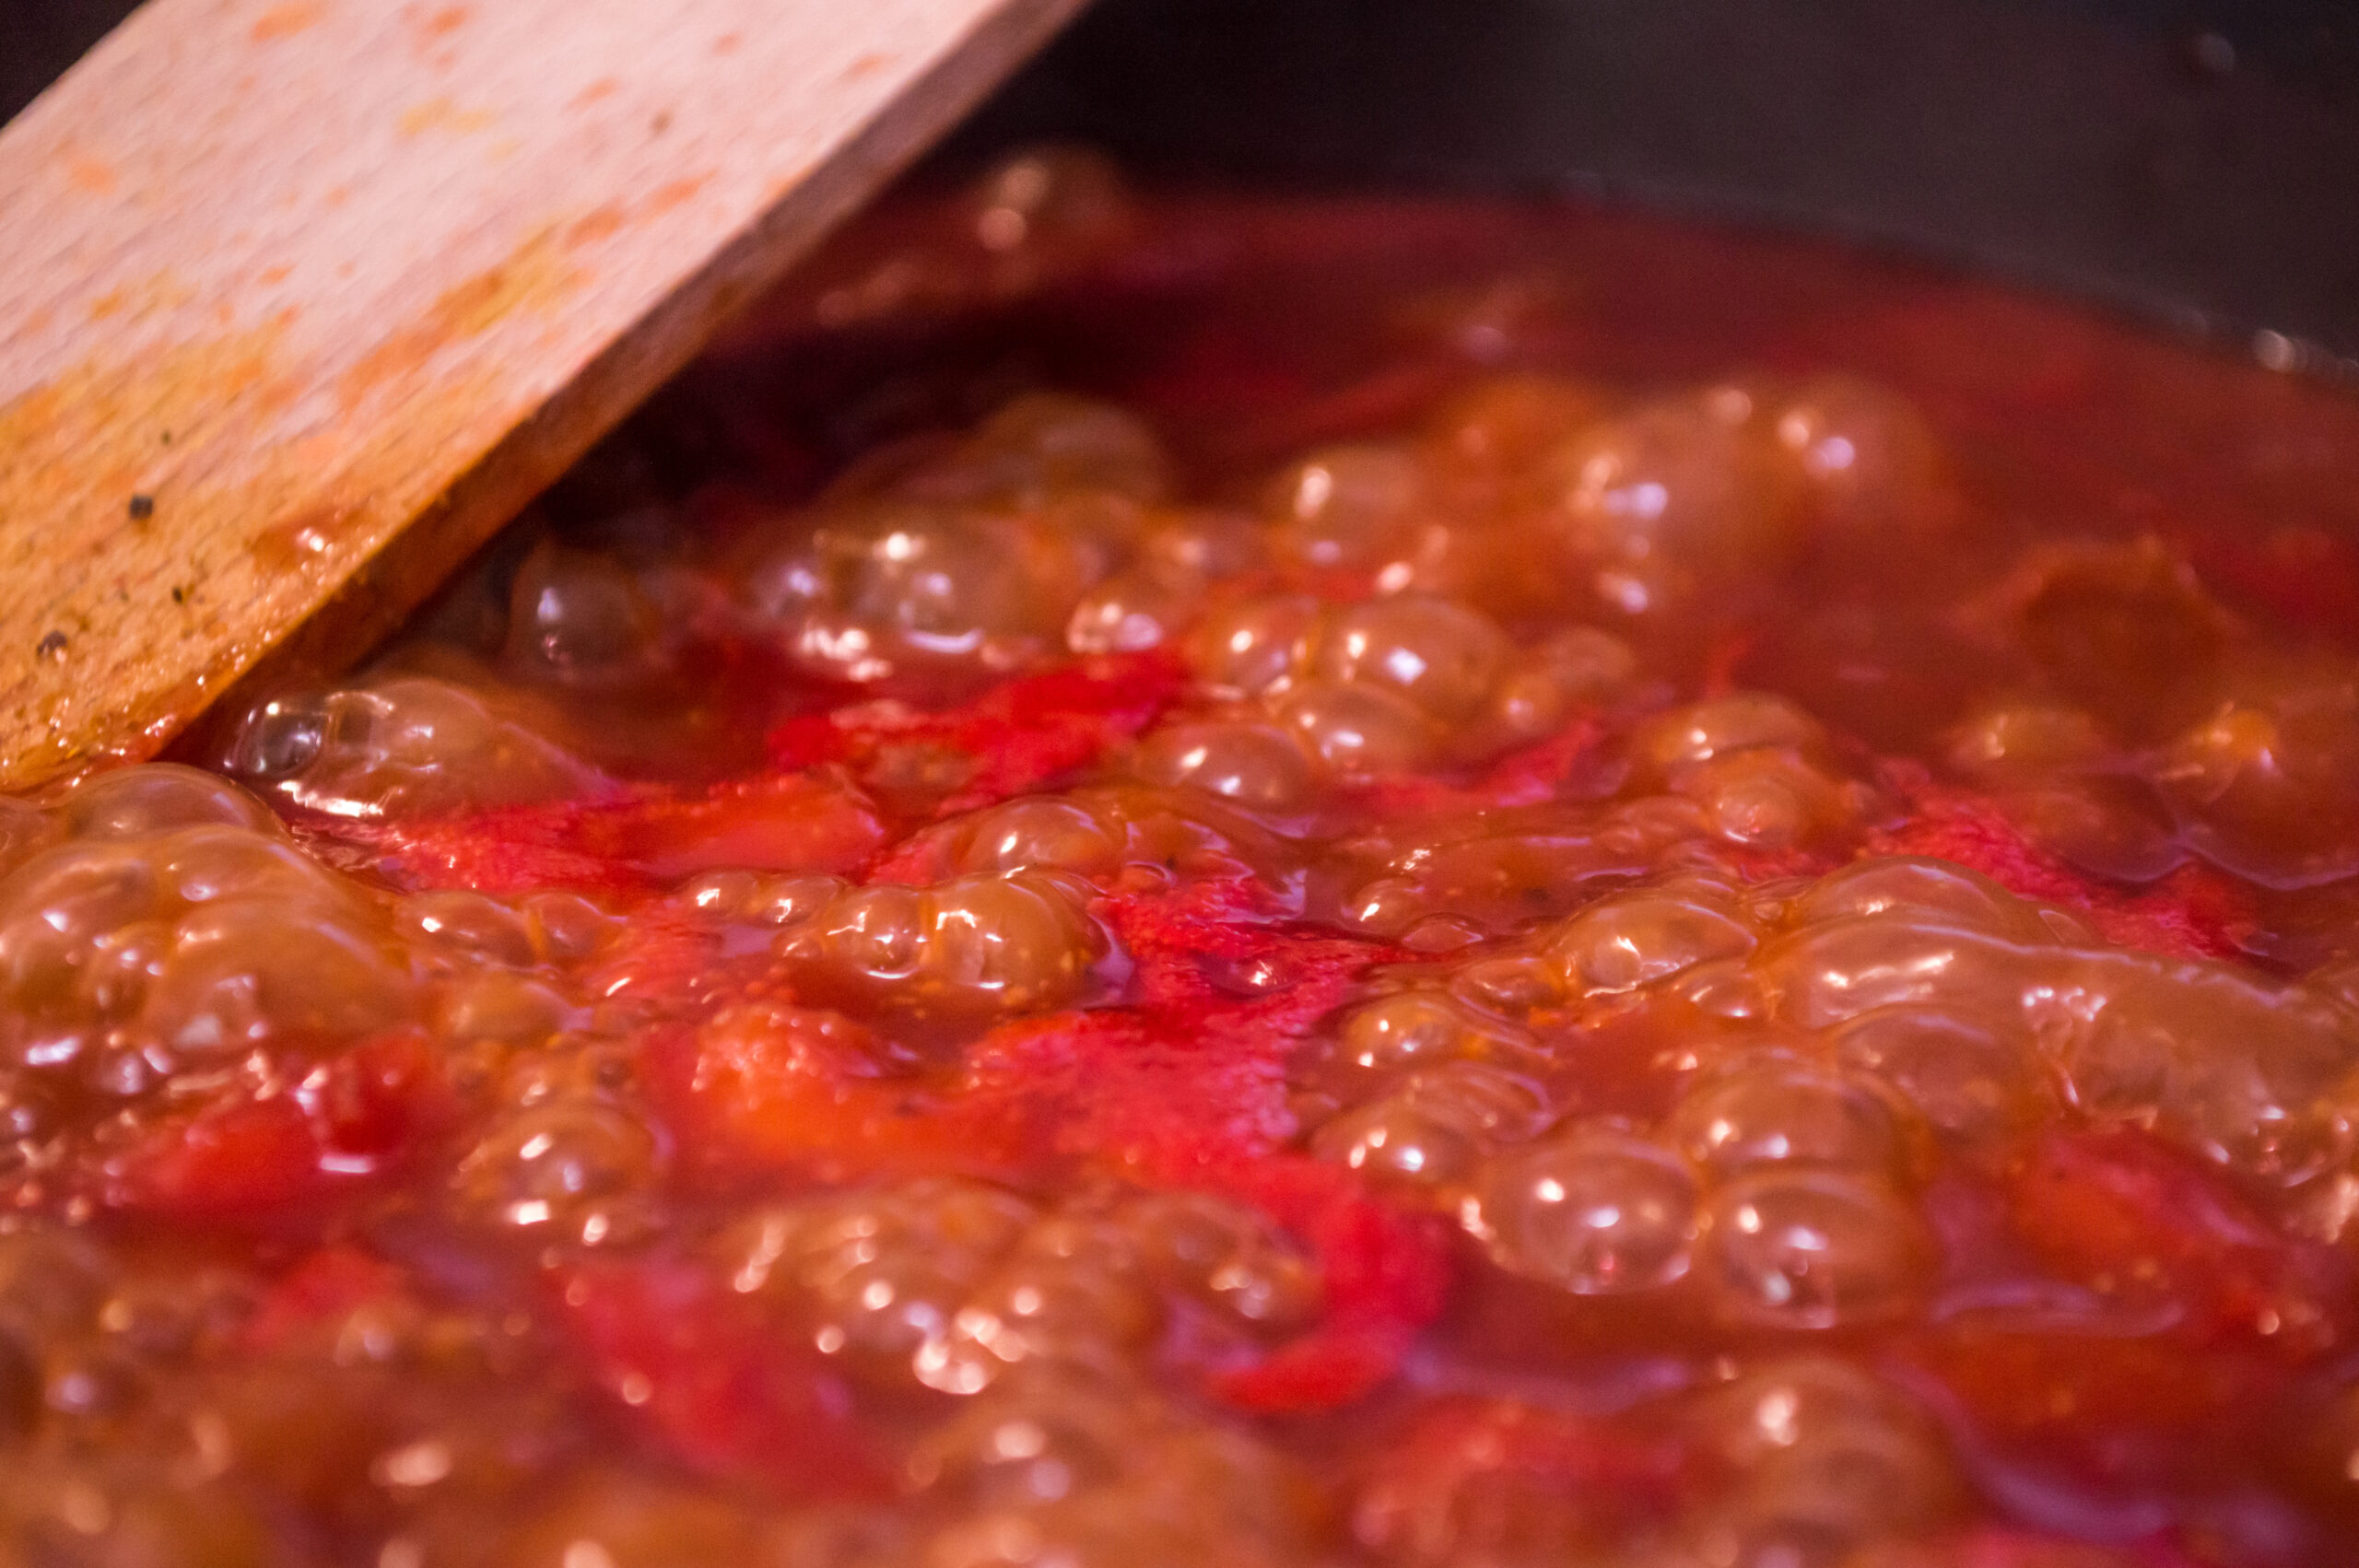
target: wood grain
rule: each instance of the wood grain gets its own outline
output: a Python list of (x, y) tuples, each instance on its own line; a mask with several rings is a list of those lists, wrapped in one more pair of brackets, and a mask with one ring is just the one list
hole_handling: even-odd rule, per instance
[(698, 346), (710, 332), (1078, 8), (1076, 0), (152, 0), (0, 135), (0, 790), (19, 789), (107, 758), (149, 755), (274, 648), (347, 662)]

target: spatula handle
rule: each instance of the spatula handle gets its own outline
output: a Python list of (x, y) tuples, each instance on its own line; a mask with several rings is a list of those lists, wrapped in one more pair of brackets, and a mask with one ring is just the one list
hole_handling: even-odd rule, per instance
[(265, 653), (288, 644), (349, 660), (692, 353), (714, 325), (968, 108), (1081, 4), (1070, 0), (152, 0), (0, 135), (0, 789), (23, 787), (95, 759), (151, 752)]

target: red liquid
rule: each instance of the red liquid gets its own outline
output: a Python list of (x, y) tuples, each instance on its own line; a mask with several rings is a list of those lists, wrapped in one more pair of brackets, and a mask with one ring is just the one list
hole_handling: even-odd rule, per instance
[(1841, 251), (1579, 210), (1473, 203), (1133, 194), (1071, 161), (874, 215), (583, 466), (364, 672), (242, 702), (170, 766), (125, 770), (0, 818), (0, 1085), (15, 1138), (0, 1254), (0, 1536), (39, 1562), (509, 1564), (1848, 1564), (1852, 1568), (2338, 1563), (2359, 1513), (2353, 1112), (2359, 1109), (2359, 405), (2331, 391), (2144, 338), (2099, 318)]

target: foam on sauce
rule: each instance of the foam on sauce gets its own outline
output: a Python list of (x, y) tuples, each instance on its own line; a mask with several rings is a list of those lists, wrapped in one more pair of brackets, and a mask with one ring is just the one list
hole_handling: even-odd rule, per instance
[(2359, 403), (2076, 312), (1841, 251), (1567, 207), (1133, 192), (1091, 158), (1057, 154), (871, 215), (554, 491), (365, 669), (244, 696), (181, 753), (0, 812), (0, 1556), (97, 1568), (372, 1563), (381, 1568), (2325, 1568), (2359, 1524)]

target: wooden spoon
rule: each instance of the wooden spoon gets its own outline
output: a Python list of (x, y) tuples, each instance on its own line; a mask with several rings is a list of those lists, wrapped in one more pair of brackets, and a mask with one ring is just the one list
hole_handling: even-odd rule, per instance
[(264, 654), (346, 664), (698, 347), (717, 323), (968, 107), (1083, 3), (1063, 0), (152, 0), (0, 135), (0, 790), (157, 749)]

